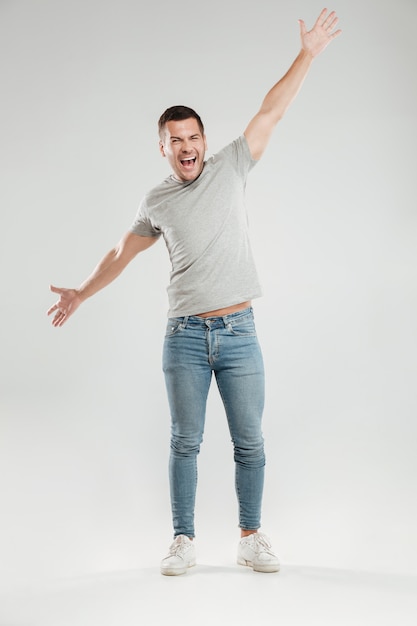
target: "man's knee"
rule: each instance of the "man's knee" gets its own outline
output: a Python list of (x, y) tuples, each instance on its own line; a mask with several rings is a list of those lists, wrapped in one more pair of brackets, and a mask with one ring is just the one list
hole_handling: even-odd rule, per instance
[(234, 451), (234, 461), (243, 467), (253, 469), (259, 469), (265, 465), (265, 457), (264, 446), (263, 441), (248, 447), (243, 447), (235, 446)]
[(201, 437), (178, 437), (172, 436), (170, 445), (171, 453), (175, 456), (184, 458), (185, 457), (192, 457), (198, 455), (200, 451), (200, 447), (202, 439)]

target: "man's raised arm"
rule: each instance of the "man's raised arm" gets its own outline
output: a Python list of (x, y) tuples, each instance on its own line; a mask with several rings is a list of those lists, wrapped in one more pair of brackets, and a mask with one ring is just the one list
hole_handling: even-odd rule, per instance
[(62, 326), (77, 309), (83, 301), (90, 297), (106, 286), (115, 279), (138, 253), (145, 250), (157, 241), (158, 237), (147, 237), (137, 235), (131, 232), (127, 232), (116, 246), (107, 253), (99, 263), (88, 278), (84, 281), (78, 289), (73, 289), (59, 288), (52, 285), (50, 287), (51, 291), (59, 295), (59, 300), (47, 310), (47, 315), (55, 313), (52, 322), (53, 326), (58, 327)]
[(339, 20), (334, 11), (327, 15), (327, 9), (323, 9), (311, 31), (307, 31), (304, 21), (300, 20), (301, 51), (287, 72), (272, 88), (265, 97), (260, 109), (249, 124), (244, 133), (248, 143), (252, 157), (258, 161), (267, 145), (273, 130), (288, 108), (298, 93), (309, 70), (314, 58), (320, 54), (332, 40), (340, 34), (341, 30), (334, 31)]

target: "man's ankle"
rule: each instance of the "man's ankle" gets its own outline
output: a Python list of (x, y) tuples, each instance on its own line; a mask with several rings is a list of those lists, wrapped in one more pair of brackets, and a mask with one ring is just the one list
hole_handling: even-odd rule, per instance
[(243, 538), (249, 536), (258, 532), (258, 530), (257, 529), (251, 530), (241, 529), (241, 538)]

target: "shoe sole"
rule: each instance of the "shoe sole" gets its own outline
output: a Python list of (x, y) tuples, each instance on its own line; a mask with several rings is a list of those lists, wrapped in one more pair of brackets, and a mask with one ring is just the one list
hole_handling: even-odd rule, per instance
[(272, 565), (254, 565), (253, 562), (242, 559), (238, 559), (237, 562), (239, 565), (244, 566), (251, 567), (254, 571), (264, 573), (272, 573), (279, 572), (280, 570), (280, 565), (278, 564)]
[(182, 575), (186, 573), (188, 569), (195, 566), (197, 562), (193, 561), (189, 565), (184, 567), (185, 568), (177, 569), (172, 568), (170, 569), (161, 569), (161, 574), (164, 575), (169, 576), (173, 576)]

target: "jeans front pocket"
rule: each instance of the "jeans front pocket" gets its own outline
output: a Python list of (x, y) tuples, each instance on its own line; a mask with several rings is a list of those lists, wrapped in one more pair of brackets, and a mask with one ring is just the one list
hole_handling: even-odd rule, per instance
[(175, 335), (182, 330), (183, 326), (183, 318), (172, 318), (168, 319), (165, 336), (167, 338)]
[(239, 336), (256, 336), (256, 330), (253, 315), (248, 315), (241, 319), (238, 318), (234, 320), (229, 321), (227, 325), (227, 329), (232, 335)]

